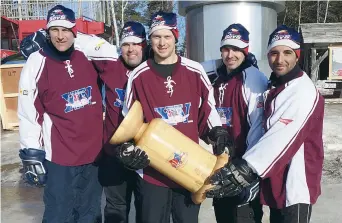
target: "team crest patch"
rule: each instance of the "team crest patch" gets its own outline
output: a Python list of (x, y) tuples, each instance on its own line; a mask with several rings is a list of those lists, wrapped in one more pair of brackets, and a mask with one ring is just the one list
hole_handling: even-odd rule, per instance
[(154, 108), (154, 111), (158, 113), (164, 121), (171, 125), (176, 125), (179, 123), (189, 123), (193, 122), (193, 120), (189, 120), (191, 103), (189, 101), (189, 103), (174, 105), (162, 107)]
[(91, 101), (92, 97), (92, 87), (90, 86), (82, 88), (69, 92), (65, 93), (61, 95), (63, 99), (67, 102), (66, 105), (64, 112), (66, 113), (77, 110), (83, 108), (87, 105), (95, 104), (97, 102), (93, 102)]
[(115, 92), (117, 93), (117, 97), (115, 103), (114, 101), (114, 106), (121, 108), (123, 107), (124, 100), (125, 96), (125, 92), (127, 91), (124, 90), (119, 88), (115, 88)]
[(170, 163), (172, 167), (176, 168), (176, 169), (181, 167), (184, 166), (188, 159), (188, 154), (183, 152), (181, 153), (174, 152), (172, 156), (170, 157), (168, 162)]
[(218, 113), (219, 114), (222, 125), (227, 125), (225, 126), (231, 127), (232, 125), (232, 119), (231, 121), (232, 115), (232, 111), (233, 113), (232, 107), (218, 107), (220, 108), (216, 108)]

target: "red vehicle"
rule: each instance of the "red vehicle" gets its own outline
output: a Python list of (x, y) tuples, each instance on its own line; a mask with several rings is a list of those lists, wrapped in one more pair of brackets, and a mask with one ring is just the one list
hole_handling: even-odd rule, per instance
[[(46, 24), (46, 20), (13, 20), (8, 18), (4, 16), (1, 16), (1, 58), (3, 58), (18, 53), (20, 43), (22, 39), (36, 31), (41, 28), (45, 28)], [(98, 35), (106, 39), (112, 35), (111, 28), (106, 26), (103, 22), (94, 21), (85, 17), (77, 18), (76, 22), (78, 31), (88, 34), (93, 34)]]

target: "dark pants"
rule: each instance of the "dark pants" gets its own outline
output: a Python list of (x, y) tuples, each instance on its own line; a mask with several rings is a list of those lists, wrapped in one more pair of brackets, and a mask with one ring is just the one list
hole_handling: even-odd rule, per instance
[[(135, 192), (137, 174), (133, 171), (127, 169), (114, 158), (104, 154), (100, 161), (99, 172), (99, 177), (101, 185), (103, 186), (106, 198), (106, 205), (104, 209), (104, 213), (105, 223), (127, 223), (129, 214), (132, 195), (132, 192), (136, 193)], [(140, 215), (137, 211), (137, 217)]]
[(278, 209), (270, 208), (270, 223), (309, 223), (310, 221), (312, 209), (312, 205), (300, 203), (301, 204), (296, 204), (282, 209)]
[(214, 199), (213, 204), (217, 223), (261, 223), (263, 214), (262, 207), (258, 198), (248, 203), (243, 205), (239, 205), (237, 198), (233, 197), (229, 197), (225, 198), (219, 199)]
[(173, 223), (197, 223), (200, 206), (193, 203), (191, 199), (191, 193), (183, 189), (174, 189), (163, 187), (157, 186), (149, 183), (138, 177), (137, 183), (138, 195), (139, 197), (137, 210), (138, 208), (141, 214), (141, 218), (137, 220), (137, 223), (170, 223), (170, 217), (172, 214)]
[(95, 165), (90, 164), (79, 166), (63, 166), (47, 161), (46, 165), (48, 173), (48, 178), (44, 190), (44, 199), (45, 209), (43, 219), (43, 223), (101, 223), (101, 202), (102, 188), (98, 180), (98, 169)]

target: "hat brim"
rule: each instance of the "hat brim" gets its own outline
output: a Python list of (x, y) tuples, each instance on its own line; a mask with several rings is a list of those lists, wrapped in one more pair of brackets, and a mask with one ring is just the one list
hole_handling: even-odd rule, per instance
[(49, 29), (49, 28), (54, 26), (54, 27), (58, 26), (56, 27), (62, 27), (69, 28), (69, 29), (74, 27), (77, 24), (75, 23), (74, 23), (68, 20), (53, 20), (55, 21), (50, 21), (47, 25), (47, 29)]
[(133, 36), (130, 36), (126, 37), (121, 40), (121, 44), (119, 45), (123, 45), (125, 43), (141, 43), (146, 39), (139, 38), (141, 37)]
[(163, 25), (158, 25), (156, 26), (151, 29), (150, 28), (149, 35), (152, 35), (152, 33), (158, 30), (165, 29), (170, 30), (177, 29), (176, 27), (172, 27)]
[(223, 47), (227, 45), (234, 46), (238, 48), (243, 49), (249, 46), (249, 44), (240, 40), (236, 39), (224, 39), (226, 40), (222, 40), (221, 43), (221, 47)]
[(268, 47), (267, 53), (268, 52), (269, 54), (269, 51), (273, 48), (277, 46), (285, 46), (289, 47), (294, 50), (300, 49), (300, 45), (293, 41), (289, 39), (283, 39), (281, 40), (275, 41), (271, 44)]

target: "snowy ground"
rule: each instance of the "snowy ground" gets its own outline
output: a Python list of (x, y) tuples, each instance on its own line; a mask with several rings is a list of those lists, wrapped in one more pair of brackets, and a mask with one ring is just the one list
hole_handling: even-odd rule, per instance
[[(24, 182), (20, 170), (20, 161), (18, 157), (18, 131), (4, 131), (1, 136), (1, 222), (6, 223), (36, 223), (41, 222), (41, 218), (43, 210), (42, 197), (42, 188), (31, 187)], [(312, 223), (341, 223), (342, 215), (341, 209), (342, 205), (342, 112), (342, 104), (330, 104), (326, 106), (324, 124), (324, 140), (325, 156), (322, 194), (317, 203), (313, 208)], [(210, 199), (208, 199), (202, 205), (199, 218), (201, 223), (214, 223), (215, 221)], [(264, 223), (268, 223), (267, 219), (268, 215), (267, 208), (265, 209)], [(134, 210), (132, 210), (131, 215), (134, 216)]]

